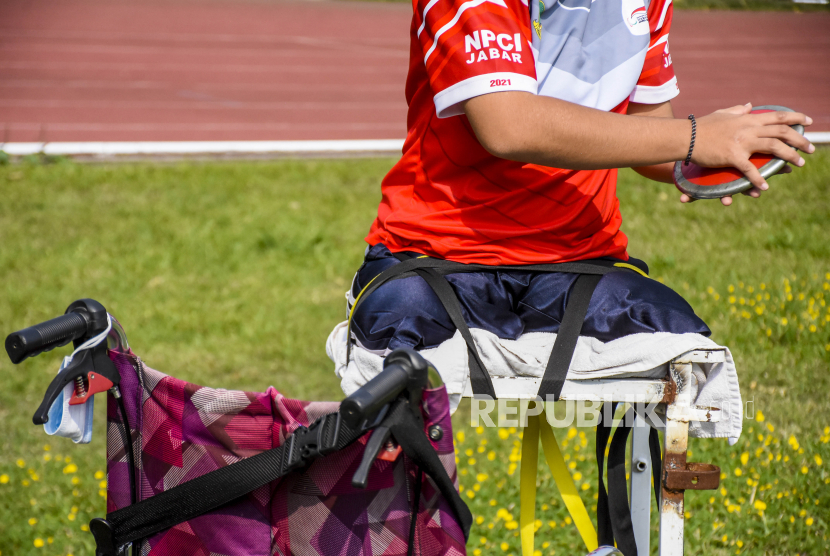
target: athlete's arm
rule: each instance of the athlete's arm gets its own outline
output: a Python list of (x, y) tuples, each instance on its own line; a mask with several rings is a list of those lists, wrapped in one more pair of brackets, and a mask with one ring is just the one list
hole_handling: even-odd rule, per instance
[[(554, 98), (517, 91), (506, 91), (477, 96), (464, 102), (463, 107), (478, 140), (486, 150), (495, 156), (516, 161), (569, 169), (593, 169), (652, 166), (686, 159), (692, 131), (690, 121), (663, 117), (622, 115), (584, 107)], [(735, 167), (744, 173), (752, 184), (764, 191), (769, 186), (748, 158), (755, 152), (772, 154), (797, 166), (805, 164), (803, 158), (788, 145), (809, 153), (816, 149), (808, 140), (787, 126), (795, 124), (811, 125), (812, 119), (800, 113), (775, 112), (752, 115), (750, 105), (715, 112), (697, 119), (697, 136), (692, 159), (696, 164), (706, 167)]]
[[(627, 111), (627, 115), (675, 119), (670, 100), (659, 104), (645, 104), (630, 102)], [(673, 169), (674, 165), (671, 161), (666, 163), (644, 166), (633, 167), (634, 170), (641, 175), (652, 180), (665, 183), (673, 183)]]

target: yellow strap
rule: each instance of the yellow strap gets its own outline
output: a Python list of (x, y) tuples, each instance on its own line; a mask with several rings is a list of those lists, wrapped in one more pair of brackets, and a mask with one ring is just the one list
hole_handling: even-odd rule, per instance
[(527, 417), (527, 425), (523, 430), (520, 477), (520, 533), (523, 556), (533, 556), (534, 548), (535, 519), (536, 485), (538, 458), (539, 432), (539, 419), (537, 415)]
[(565, 462), (556, 439), (550, 426), (545, 419), (544, 412), (539, 415), (528, 415), (527, 426), (523, 431), (523, 437), (520, 479), (520, 526), (522, 550), (523, 556), (533, 556), (534, 548), (536, 488), (536, 480), (538, 460), (538, 444), (540, 436), (546, 460), (561, 496), (588, 550), (593, 551), (598, 547), (596, 531)]
[(596, 531), (581, 498), (571, 475), (567, 468), (560, 449), (552, 430), (546, 420), (541, 420), (541, 439), (545, 457), (561, 496), (589, 552), (598, 548)]
[(647, 274), (637, 267), (628, 263), (621, 262), (617, 262), (612, 266), (618, 267), (625, 268), (636, 272), (645, 277), (649, 278), (648, 274)]

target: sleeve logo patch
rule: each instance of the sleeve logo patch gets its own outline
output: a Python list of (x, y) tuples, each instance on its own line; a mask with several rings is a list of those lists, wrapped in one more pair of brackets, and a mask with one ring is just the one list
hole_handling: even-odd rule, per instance
[(486, 29), (479, 31), (475, 31), (470, 35), (465, 35), (465, 52), (470, 55), (466, 63), (471, 64), (483, 61), (500, 59), (521, 64), (522, 39), (520, 32), (513, 35), (503, 33), (498, 34)]
[(630, 32), (634, 35), (644, 35), (650, 32), (647, 12), (643, 0), (622, 0), (622, 17), (626, 24)]

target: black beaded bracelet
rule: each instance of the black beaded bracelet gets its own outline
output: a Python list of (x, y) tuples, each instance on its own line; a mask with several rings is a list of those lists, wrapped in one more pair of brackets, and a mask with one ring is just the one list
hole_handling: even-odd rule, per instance
[(689, 166), (691, 159), (693, 150), (695, 145), (696, 133), (696, 123), (695, 116), (691, 113), (688, 117), (692, 125), (692, 129), (690, 145), (688, 153), (684, 163), (684, 165)]

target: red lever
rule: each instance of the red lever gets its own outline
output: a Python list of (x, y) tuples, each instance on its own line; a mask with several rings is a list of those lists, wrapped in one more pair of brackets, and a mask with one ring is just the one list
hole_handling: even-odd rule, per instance
[(98, 373), (90, 372), (87, 376), (86, 385), (82, 392), (78, 392), (78, 386), (77, 381), (72, 397), (70, 398), (69, 405), (85, 404), (95, 394), (109, 390), (114, 384), (108, 379)]

